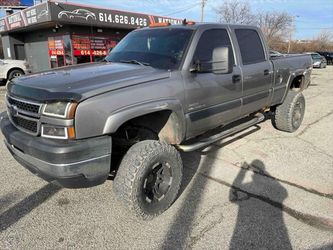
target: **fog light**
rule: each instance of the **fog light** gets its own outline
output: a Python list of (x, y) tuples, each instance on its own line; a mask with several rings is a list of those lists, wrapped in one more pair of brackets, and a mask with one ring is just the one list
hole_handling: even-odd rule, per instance
[(67, 128), (62, 127), (58, 127), (46, 125), (44, 125), (43, 124), (41, 133), (42, 137), (58, 139), (68, 139), (68, 137)]

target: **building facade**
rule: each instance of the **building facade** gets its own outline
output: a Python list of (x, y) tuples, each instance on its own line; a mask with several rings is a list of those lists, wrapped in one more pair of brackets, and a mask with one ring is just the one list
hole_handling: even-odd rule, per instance
[(0, 33), (2, 41), (4, 57), (6, 59), (27, 60), (31, 68), (32, 72), (37, 72), (63, 66), (91, 62), (96, 62), (102, 60), (117, 43), (129, 32), (137, 28), (148, 26), (155, 23), (168, 22), (175, 24), (181, 23), (181, 19), (176, 19), (152, 15), (115, 10), (84, 5), (72, 4), (54, 1), (50, 1), (20, 11), (0, 19)]

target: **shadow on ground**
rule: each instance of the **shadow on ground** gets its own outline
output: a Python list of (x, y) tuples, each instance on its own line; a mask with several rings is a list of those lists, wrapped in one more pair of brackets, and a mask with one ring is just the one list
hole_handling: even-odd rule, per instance
[[(60, 190), (61, 188), (53, 184), (49, 183), (43, 187), (39, 190), (25, 198), (21, 201), (1, 214), (0, 215), (0, 232), (2, 232), (28, 214), (34, 209), (46, 201)], [(16, 197), (9, 198), (11, 197), (6, 197), (7, 203)]]
[[(238, 205), (238, 214), (235, 220), (235, 226), (229, 247), (231, 249), (256, 249), (260, 248), (271, 249), (275, 249), (278, 245), (280, 249), (292, 249), (288, 235), (288, 232), (283, 220), (283, 210), (263, 201), (242, 191), (258, 187), (262, 188), (265, 183), (261, 183), (257, 176), (253, 171), (251, 182), (244, 182), (245, 174), (250, 165), (255, 171), (269, 175), (266, 171), (264, 163), (259, 160), (256, 160), (250, 164), (245, 163), (240, 169), (238, 175), (232, 184), (221, 184), (230, 188), (230, 202)], [(201, 173), (209, 173), (215, 163), (217, 154), (217, 147), (209, 152), (209, 157), (203, 157), (208, 151), (188, 153), (183, 155), (184, 165), (194, 166), (192, 171), (196, 172), (192, 180), (187, 180), (190, 182), (183, 205), (176, 215), (173, 222), (166, 235), (163, 244), (162, 249), (170, 249), (191, 248), (197, 243), (198, 239), (191, 237), (192, 230), (196, 225), (195, 221), (199, 215), (199, 205), (203, 197), (207, 183), (209, 179), (203, 176)], [(275, 197), (281, 205), (287, 196), (287, 192), (277, 180), (268, 187), (264, 187), (264, 189), (274, 190)], [(238, 137), (234, 138), (223, 144), (219, 145), (218, 149), (240, 138), (257, 131), (260, 127), (256, 125), (253, 129)], [(223, 224), (223, 216), (222, 214), (216, 224)], [(207, 230), (212, 230), (215, 225), (210, 225)], [(223, 214), (223, 208), (218, 208), (220, 210)]]

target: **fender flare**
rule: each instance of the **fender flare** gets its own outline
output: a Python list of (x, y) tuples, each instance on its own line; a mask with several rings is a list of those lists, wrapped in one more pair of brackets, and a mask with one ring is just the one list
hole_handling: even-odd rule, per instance
[[(181, 142), (185, 138), (186, 132), (186, 122), (185, 117), (181, 103), (177, 100), (173, 99), (161, 99), (132, 105), (118, 110), (112, 113), (107, 119), (103, 129), (103, 134), (110, 134), (114, 133), (118, 130), (121, 125), (130, 120), (141, 116), (151, 114), (155, 112), (162, 111), (171, 111), (170, 119), (166, 122), (178, 127), (176, 129), (176, 131), (171, 131), (173, 133), (177, 131), (175, 138), (169, 140), (169, 143), (176, 144)], [(170, 133), (170, 126), (165, 126), (166, 130)]]
[(290, 74), (289, 79), (287, 85), (286, 84), (286, 89), (283, 97), (281, 103), (283, 103), (287, 95), (292, 83), (296, 77), (300, 76), (304, 77), (305, 72), (303, 71), (305, 70), (296, 70), (298, 71), (290, 72)]

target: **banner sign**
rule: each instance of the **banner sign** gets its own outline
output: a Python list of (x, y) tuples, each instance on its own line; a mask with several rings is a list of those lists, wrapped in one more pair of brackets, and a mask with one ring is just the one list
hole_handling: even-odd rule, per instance
[(27, 8), (21, 11), (15, 13), (11, 15), (7, 16), (2, 19), (0, 19), (0, 33), (20, 28), (39, 23), (50, 21), (49, 8), (48, 4), (46, 3), (41, 3), (43, 4), (36, 5), (32, 7)]
[(0, 0), (0, 6), (3, 7), (15, 7), (24, 6), (29, 7), (27, 6), (32, 6), (34, 5), (34, 1), (32, 0)]
[(0, 33), (28, 26), (45, 22), (50, 22), (69, 24), (83, 25), (99, 27), (110, 27), (128, 29), (134, 29), (140, 27), (145, 27), (157, 23), (169, 22), (172, 24), (181, 24), (183, 20), (172, 18), (136, 13), (87, 6), (83, 5), (76, 5), (58, 2), (47, 2), (23, 10), (11, 15), (7, 16), (0, 20)]
[(61, 22), (91, 25), (96, 27), (102, 26), (122, 28), (133, 29), (140, 27), (145, 27), (151, 24), (156, 23), (169, 22), (172, 24), (181, 24), (183, 20), (177, 19), (164, 17), (144, 14), (121, 11), (116, 10), (99, 8), (82, 5), (73, 5), (62, 3), (55, 4), (51, 2), (51, 6), (52, 20), (56, 20)]

